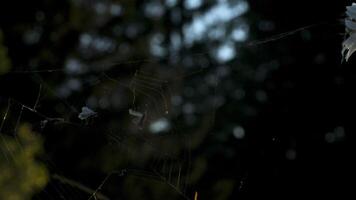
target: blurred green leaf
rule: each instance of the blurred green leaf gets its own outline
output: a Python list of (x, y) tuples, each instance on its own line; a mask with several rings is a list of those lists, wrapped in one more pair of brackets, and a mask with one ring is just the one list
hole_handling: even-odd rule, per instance
[(31, 131), (31, 128), (27, 123), (19, 127), (18, 138), (15, 138), (2, 134), (0, 144), (1, 153), (0, 158), (0, 199), (15, 200), (26, 200), (31, 198), (35, 193), (43, 189), (46, 185), (49, 179), (48, 171), (44, 165), (36, 160), (37, 155), (42, 152), (42, 139), (37, 135)]

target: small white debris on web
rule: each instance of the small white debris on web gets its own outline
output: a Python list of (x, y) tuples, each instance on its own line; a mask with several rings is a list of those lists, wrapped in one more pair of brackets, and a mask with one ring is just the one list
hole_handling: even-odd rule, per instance
[(81, 112), (78, 116), (79, 119), (84, 120), (89, 119), (87, 118), (93, 117), (97, 115), (97, 112), (96, 112), (85, 106), (83, 107), (82, 108)]
[(129, 109), (129, 114), (134, 117), (136, 118), (133, 121), (135, 124), (140, 126), (140, 128), (142, 128), (145, 122), (146, 117), (146, 113), (141, 113), (143, 112), (136, 111), (132, 109)]
[(351, 56), (356, 50), (356, 3), (352, 3), (352, 5), (346, 7), (346, 12), (347, 18), (345, 19), (346, 33), (349, 37), (345, 40), (343, 42), (342, 46), (343, 46), (342, 50), (342, 54), (345, 58), (346, 61), (348, 61)]
[(42, 120), (40, 123), (41, 129), (44, 129), (46, 126), (48, 122), (47, 118), (46, 120)]
[(130, 109), (129, 110), (129, 114), (133, 116), (138, 118), (142, 118), (144, 114), (140, 112)]

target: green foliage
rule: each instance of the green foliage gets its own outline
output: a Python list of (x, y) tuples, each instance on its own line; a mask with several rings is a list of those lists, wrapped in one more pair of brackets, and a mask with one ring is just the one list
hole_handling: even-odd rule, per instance
[(48, 171), (45, 166), (36, 160), (37, 155), (42, 152), (42, 139), (31, 131), (31, 127), (25, 123), (24, 125), (20, 126), (17, 138), (6, 136), (2, 134), (0, 144), (1, 151), (0, 158), (0, 199), (15, 200), (24, 200), (31, 199), (31, 197), (45, 187), (49, 179)]

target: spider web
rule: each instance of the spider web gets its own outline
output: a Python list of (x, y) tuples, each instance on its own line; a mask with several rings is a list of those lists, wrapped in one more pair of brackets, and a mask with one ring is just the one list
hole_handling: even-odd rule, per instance
[[(175, 118), (170, 115), (179, 115), (171, 103), (174, 92), (173, 88), (182, 80), (203, 72), (205, 70), (199, 69), (189, 73), (178, 75), (164, 79), (147, 70), (137, 69), (130, 78), (122, 80), (109, 72), (100, 72), (93, 76), (96, 81), (89, 81), (84, 90), (101, 88), (106, 94), (116, 90), (128, 93), (124, 96), (131, 96), (127, 101), (127, 108), (123, 109), (129, 122), (126, 128), (111, 127), (109, 132), (105, 133), (110, 149), (121, 155), (125, 151), (135, 156), (128, 156), (135, 159), (141, 154), (149, 151), (148, 160), (135, 167), (126, 167), (120, 170), (112, 169), (99, 185), (93, 189), (62, 174), (60, 169), (49, 159), (40, 159), (51, 172), (51, 179), (43, 192), (34, 198), (41, 199), (85, 199), (85, 195), (89, 199), (111, 199), (101, 192), (105, 187), (108, 181), (122, 177), (134, 177), (149, 180), (153, 180), (166, 185), (184, 199), (190, 199), (193, 194), (186, 194), (189, 189), (189, 174), (191, 170), (191, 157), (189, 136), (182, 134), (173, 122), (169, 125), (169, 129), (159, 133), (153, 133), (149, 129), (149, 125), (162, 118)], [(84, 128), (90, 126), (101, 117), (100, 106), (92, 103), (91, 108), (97, 112), (98, 116), (81, 121), (77, 119), (81, 107), (70, 102), (70, 100), (60, 97), (41, 76), (41, 74), (63, 73), (64, 69), (52, 69), (48, 70), (20, 71), (11, 72), (10, 75), (24, 74), (34, 77), (39, 86), (33, 105), (23, 103), (12, 97), (7, 98), (7, 105), (3, 115), (0, 128), (1, 138), (5, 145), (5, 149), (1, 148), (2, 153), (10, 163), (13, 156), (2, 134), (10, 135), (17, 141), (17, 145), (21, 148), (21, 143), (17, 135), (18, 129), (23, 122), (28, 120), (28, 115), (33, 115), (33, 125), (36, 131), (45, 137), (48, 133), (47, 126), (66, 126)], [(46, 96), (53, 99), (64, 108), (65, 112), (52, 115), (42, 112), (42, 103), (46, 101)], [(176, 146), (167, 151), (168, 148), (157, 148), (159, 145)], [(142, 114), (140, 119), (130, 111)], [(145, 146), (142, 150), (138, 150), (139, 146)], [(82, 102), (82, 107), (87, 104)]]
[[(105, 149), (118, 156), (126, 155), (128, 164), (110, 170), (106, 169), (106, 173), (99, 183), (90, 187), (83, 183), (70, 178), (51, 160), (46, 158), (40, 159), (50, 171), (50, 181), (44, 190), (33, 198), (41, 199), (110, 199), (110, 188), (106, 188), (109, 182), (116, 180), (123, 182), (128, 179), (134, 182), (138, 180), (150, 184), (162, 184), (182, 198), (191, 199), (194, 195), (195, 190), (190, 181), (190, 176), (192, 169), (192, 149), (195, 141), (191, 141), (193, 136), (185, 134), (182, 127), (185, 122), (181, 119), (177, 119), (182, 113), (183, 107), (176, 98), (187, 91), (183, 91), (185, 81), (196, 87), (203, 82), (207, 82), (202, 77), (210, 77), (208, 85), (208, 94), (214, 97), (212, 101), (194, 102), (194, 106), (199, 103), (210, 108), (205, 113), (206, 117), (199, 124), (211, 123), (202, 132), (206, 134), (215, 121), (215, 113), (220, 104), (217, 98), (220, 74), (215, 72), (216, 68), (201, 68), (187, 72), (182, 72), (178, 69), (165, 69), (155, 60), (137, 60), (120, 63), (111, 63), (108, 70), (102, 71), (95, 71), (90, 74), (91, 79), (82, 80), (82, 91), (97, 91), (102, 96), (119, 92), (123, 95), (122, 103), (114, 107), (114, 112), (125, 118), (126, 124), (108, 124), (108, 127), (101, 129), (106, 139)], [(64, 68), (22, 71), (14, 71), (9, 74), (14, 76), (21, 74), (34, 77), (37, 87), (37, 97), (33, 100), (33, 104), (22, 103), (20, 100), (10, 97), (1, 102), (1, 106), (5, 108), (3, 112), (0, 128), (1, 138), (4, 146), (0, 149), (7, 162), (13, 162), (14, 157), (4, 135), (13, 137), (18, 147), (22, 148), (21, 140), (18, 136), (18, 129), (23, 122), (34, 116), (31, 121), (36, 131), (45, 137), (50, 132), (46, 130), (47, 126), (66, 126), (84, 130), (98, 124), (95, 122), (101, 120), (101, 115), (111, 115), (110, 108), (104, 100), (86, 101), (92, 94), (76, 99), (63, 97), (43, 79), (42, 74), (65, 74)], [(250, 42), (246, 46), (254, 46), (278, 40), (314, 26), (310, 25), (262, 40)], [(156, 122), (163, 119), (170, 120), (169, 127), (161, 133), (156, 133), (149, 128)], [(79, 120), (80, 108), (87, 105), (96, 112), (98, 116), (90, 117), (84, 120)], [(62, 108), (52, 113), (42, 112), (41, 104), (54, 102)], [(128, 76), (120, 77), (122, 71), (110, 67), (129, 66), (135, 69), (130, 71)], [(206, 53), (193, 55), (197, 58), (207, 56)], [(186, 114), (192, 117), (191, 111), (185, 106)], [(198, 101), (202, 100), (207, 96), (203, 95)], [(194, 94), (188, 94), (187, 100)], [(144, 159), (142, 154), (147, 154)]]

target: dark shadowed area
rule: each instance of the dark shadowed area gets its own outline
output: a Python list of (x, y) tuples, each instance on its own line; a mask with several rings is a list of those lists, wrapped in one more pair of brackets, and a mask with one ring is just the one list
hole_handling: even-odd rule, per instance
[(92, 200), (183, 199), (200, 200), (251, 199), (259, 197), (285, 199), (335, 196), (339, 200), (353, 195), (353, 182), (355, 173), (354, 154), (356, 99), (354, 94), (356, 86), (356, 56), (344, 62), (341, 53), (345, 32), (344, 22), (346, 6), (351, 5), (352, 1), (333, 0), (329, 1), (235, 0), (70, 0), (54, 1), (46, 0), (24, 1), (13, 0), (1, 3), (0, 11), (0, 200)]

